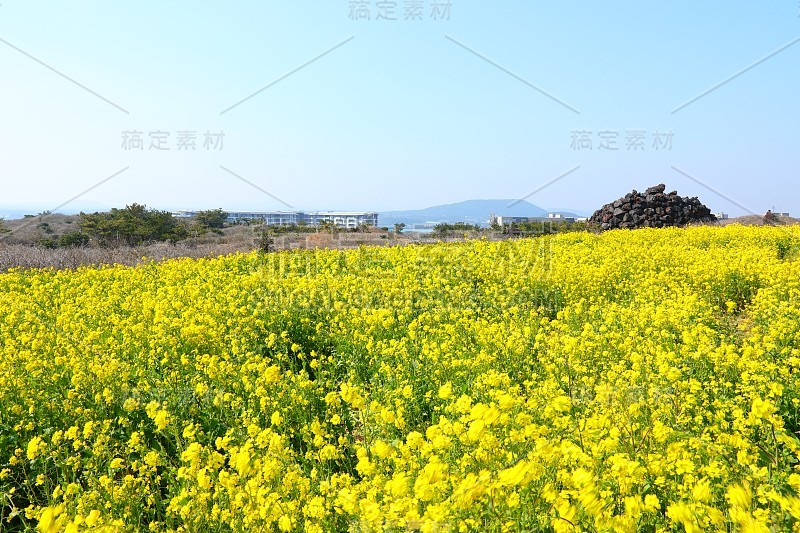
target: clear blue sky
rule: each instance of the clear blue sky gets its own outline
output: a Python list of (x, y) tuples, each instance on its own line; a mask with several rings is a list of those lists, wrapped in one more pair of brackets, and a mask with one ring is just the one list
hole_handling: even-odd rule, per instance
[[(380, 1), (365, 2), (371, 19), (352, 20), (349, 0), (290, 2), (139, 1), (135, 2), (0, 0), (0, 209), (51, 209), (95, 186), (59, 211), (142, 203), (159, 208), (289, 209), (280, 201), (300, 209), (407, 209), (479, 198), (523, 198), (545, 208), (572, 208), (589, 211), (630, 191), (663, 182), (683, 195), (697, 196), (714, 210), (737, 214), (771, 208), (800, 214), (800, 85), (800, 5), (797, 0), (749, 2), (557, 1), (450, 1), (449, 19), (434, 20), (431, 0), (422, 1), (422, 20), (405, 20), (406, 0), (395, 1), (394, 20), (377, 19)], [(125, 132), (142, 131), (143, 150), (123, 148)], [(177, 150), (182, 131), (195, 132), (195, 150)], [(204, 146), (206, 132), (224, 133), (223, 147)], [(169, 133), (164, 150), (149, 149), (156, 131)], [(672, 132), (671, 147), (665, 134), (659, 150), (654, 147), (656, 132)], [(230, 107), (270, 84), (266, 89), (236, 107)], [(716, 86), (711, 92), (680, 109), (676, 109)], [(570, 170), (568, 175), (530, 195)], [(627, 147), (638, 138), (639, 150)]]

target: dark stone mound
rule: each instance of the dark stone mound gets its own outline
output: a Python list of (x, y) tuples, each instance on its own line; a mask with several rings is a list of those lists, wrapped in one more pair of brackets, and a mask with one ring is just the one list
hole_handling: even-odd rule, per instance
[(644, 193), (640, 193), (635, 190), (614, 202), (605, 205), (593, 214), (589, 221), (599, 225), (602, 230), (619, 229), (631, 229), (645, 227), (656, 227), (683, 226), (696, 222), (713, 222), (717, 220), (708, 208), (699, 201), (697, 197), (680, 197), (675, 190), (665, 194), (665, 184), (661, 184), (648, 188)]

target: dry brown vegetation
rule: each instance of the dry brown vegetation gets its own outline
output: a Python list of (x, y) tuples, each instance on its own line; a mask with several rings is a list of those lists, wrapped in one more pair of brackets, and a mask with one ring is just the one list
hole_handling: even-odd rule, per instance
[(788, 217), (777, 217), (773, 222), (766, 223), (763, 215), (747, 215), (741, 217), (731, 218), (718, 221), (719, 225), (725, 226), (731, 224), (738, 224), (748, 226), (756, 226), (771, 225), (775, 226), (790, 225), (794, 225), (800, 223), (800, 219)]
[[(193, 258), (208, 257), (237, 253), (246, 253), (259, 249), (257, 225), (237, 225), (225, 228), (221, 234), (210, 232), (173, 244), (163, 242), (134, 247), (126, 246), (105, 247), (95, 246), (67, 247), (52, 249), (37, 244), (43, 239), (57, 237), (78, 230), (80, 218), (75, 215), (49, 214), (29, 218), (6, 221), (2, 224), (11, 232), (0, 237), (0, 272), (13, 268), (52, 268), (61, 269), (118, 264), (132, 266), (148, 261), (185, 257)], [(275, 236), (271, 250), (276, 251), (321, 248), (341, 249), (356, 248), (360, 246), (389, 246), (432, 241), (429, 236), (414, 234), (396, 236), (378, 228), (371, 228), (366, 232), (350, 232), (344, 231), (292, 234)]]
[(0, 242), (11, 243), (32, 244), (43, 238), (57, 236), (80, 230), (79, 224), (80, 218), (76, 215), (50, 214), (21, 219), (2, 221), (3, 226), (11, 232), (0, 237)]

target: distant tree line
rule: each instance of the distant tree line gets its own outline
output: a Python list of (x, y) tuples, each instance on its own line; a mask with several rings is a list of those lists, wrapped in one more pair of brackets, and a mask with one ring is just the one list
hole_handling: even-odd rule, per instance
[(72, 231), (57, 237), (46, 237), (39, 239), (38, 244), (43, 247), (50, 248), (79, 247), (88, 245), (90, 242), (90, 237), (86, 234), (80, 231)]
[[(175, 218), (170, 212), (151, 209), (134, 202), (123, 209), (113, 208), (108, 212), (80, 213), (79, 230), (59, 236), (47, 236), (39, 239), (38, 244), (48, 248), (86, 246), (93, 243), (99, 246), (115, 246), (120, 245), (135, 246), (158, 242), (167, 242), (174, 243), (192, 237), (197, 237), (210, 231), (221, 235), (228, 214), (220, 209), (197, 212), (191, 222)], [(36, 226), (46, 234), (52, 234), (53, 230), (47, 222), (42, 222)]]
[(451, 235), (462, 234), (465, 232), (481, 231), (481, 226), (460, 222), (454, 223), (441, 223), (434, 225), (433, 234), (439, 236), (447, 236)]
[(432, 236), (443, 237), (461, 235), (465, 233), (478, 233), (483, 232), (500, 233), (512, 236), (532, 236), (581, 231), (587, 231), (591, 227), (585, 222), (575, 222), (563, 220), (555, 220), (551, 221), (535, 221), (517, 222), (505, 225), (494, 224), (488, 228), (483, 228), (478, 225), (461, 222), (451, 223), (440, 223), (434, 226)]
[[(189, 219), (175, 218), (170, 212), (150, 209), (143, 205), (134, 203), (122, 209), (114, 208), (108, 212), (80, 213), (79, 229), (58, 236), (48, 222), (42, 221), (35, 226), (41, 231), (38, 245), (51, 248), (89, 246), (115, 246), (119, 245), (134, 246), (158, 242), (176, 242), (189, 238), (195, 238), (210, 232), (221, 235), (227, 225), (228, 213), (220, 209), (199, 211)], [(464, 222), (440, 223), (435, 226), (432, 233), (434, 237), (450, 237), (481, 233), (501, 233), (511, 236), (532, 236), (593, 229), (586, 222), (556, 221), (540, 221), (518, 222), (502, 226), (495, 224), (488, 228)], [(328, 220), (316, 225), (310, 225), (302, 221), (297, 224), (278, 226), (267, 226), (260, 220), (251, 220), (238, 223), (258, 225), (255, 234), (257, 247), (268, 252), (273, 248), (275, 236), (319, 232), (335, 234), (341, 232), (369, 232), (373, 229), (367, 225), (347, 229), (338, 227)], [(395, 235), (401, 235), (406, 226), (402, 222), (394, 225)], [(0, 236), (10, 232), (0, 218)], [(36, 216), (49, 215), (48, 211)], [(25, 218), (35, 218), (31, 215)]]
[(189, 233), (185, 225), (181, 224), (170, 212), (147, 209), (146, 206), (134, 203), (122, 209), (113, 208), (110, 212), (98, 212), (91, 214), (80, 212), (80, 223), (81, 231), (102, 245), (114, 245), (121, 244), (133, 246), (154, 242), (176, 242), (188, 237)]
[(269, 226), (263, 224), (263, 221), (259, 220), (258, 223), (263, 226), (263, 230), (268, 232), (275, 236), (281, 235), (301, 233), (313, 233), (318, 231), (317, 227), (313, 225), (308, 225), (306, 222), (302, 221), (296, 224), (279, 225)]
[(342, 232), (359, 233), (366, 233), (370, 231), (371, 226), (365, 223), (353, 228), (344, 228), (326, 220), (319, 223), (310, 225), (303, 220), (295, 224), (269, 225), (265, 225), (261, 219), (253, 219), (240, 222), (248, 225), (263, 226), (257, 231), (270, 233), (274, 236), (303, 233), (337, 233)]
[(496, 231), (500, 231), (505, 234), (520, 236), (532, 236), (581, 231), (586, 231), (590, 228), (587, 222), (573, 222), (562, 220), (555, 220), (553, 221), (539, 221), (517, 222), (501, 226), (496, 224), (491, 227)]

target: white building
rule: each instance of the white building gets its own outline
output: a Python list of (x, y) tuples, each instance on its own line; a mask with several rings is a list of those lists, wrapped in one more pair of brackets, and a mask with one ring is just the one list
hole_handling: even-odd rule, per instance
[(325, 222), (329, 222), (336, 226), (350, 229), (354, 229), (363, 225), (374, 226), (378, 226), (378, 213), (374, 212), (349, 212), (321, 211), (322, 212), (299, 213), (305, 217), (304, 219), (307, 224), (316, 225)]
[(575, 222), (575, 217), (565, 217), (559, 213), (551, 213), (546, 217), (507, 216), (501, 216), (492, 214), (490, 217), (490, 223), (505, 226), (519, 223), (538, 222)]
[[(324, 222), (328, 222), (336, 226), (349, 229), (355, 229), (362, 225), (377, 226), (378, 222), (378, 212), (350, 212), (328, 211), (307, 212), (291, 211), (250, 212), (240, 211), (227, 211), (228, 216), (227, 222), (231, 223), (260, 220), (266, 225), (294, 225), (302, 223), (310, 225), (317, 225)], [(195, 216), (198, 211), (178, 211), (171, 214), (179, 218), (186, 218)]]
[(289, 225), (298, 224), (303, 218), (302, 213), (294, 212), (246, 212), (232, 211), (228, 213), (227, 222), (234, 223), (243, 221), (260, 220), (267, 225)]

